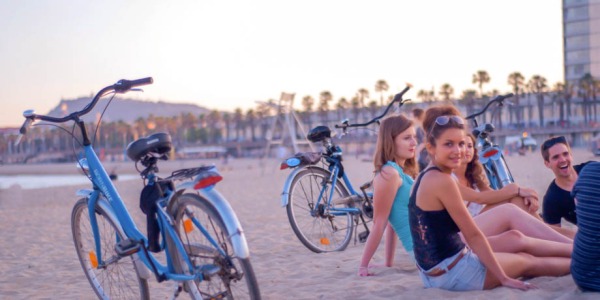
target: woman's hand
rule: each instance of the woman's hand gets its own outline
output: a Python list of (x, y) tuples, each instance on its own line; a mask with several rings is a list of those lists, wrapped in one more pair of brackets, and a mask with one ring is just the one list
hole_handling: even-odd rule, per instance
[(537, 192), (533, 189), (530, 188), (520, 187), (519, 196), (523, 197), (524, 198), (535, 198), (537, 201), (539, 198)]
[(525, 282), (507, 277), (506, 279), (501, 281), (502, 286), (519, 289), (522, 290), (537, 289), (537, 286), (531, 284), (527, 282)]
[(528, 210), (529, 213), (533, 213), (537, 212), (540, 206), (539, 202), (537, 198), (530, 197), (526, 197), (525, 199), (524, 197), (524, 204), (527, 206)]

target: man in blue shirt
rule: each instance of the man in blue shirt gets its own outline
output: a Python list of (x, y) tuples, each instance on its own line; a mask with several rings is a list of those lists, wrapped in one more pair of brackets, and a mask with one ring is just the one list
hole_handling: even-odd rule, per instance
[(571, 265), (571, 271), (573, 279), (580, 289), (584, 291), (591, 291), (600, 292), (600, 250), (600, 212), (600, 162), (592, 162), (586, 165), (579, 174), (579, 177), (572, 190), (572, 194), (575, 199), (577, 212), (578, 230), (574, 240)]

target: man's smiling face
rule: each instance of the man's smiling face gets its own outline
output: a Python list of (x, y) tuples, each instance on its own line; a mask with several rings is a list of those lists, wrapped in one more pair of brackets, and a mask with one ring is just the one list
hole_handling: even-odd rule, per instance
[(571, 175), (574, 170), (572, 166), (572, 156), (569, 148), (565, 144), (561, 143), (557, 143), (548, 149), (548, 161), (544, 162), (546, 166), (553, 171), (556, 177), (567, 177)]

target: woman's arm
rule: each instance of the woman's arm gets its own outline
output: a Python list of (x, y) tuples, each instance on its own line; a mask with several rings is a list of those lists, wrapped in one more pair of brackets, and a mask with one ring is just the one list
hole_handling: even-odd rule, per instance
[(494, 204), (499, 202), (506, 201), (514, 197), (518, 196), (519, 190), (519, 186), (513, 183), (506, 186), (499, 190), (494, 190), (488, 187), (480, 187), (480, 191), (477, 191), (465, 186), (459, 185), (458, 188), (460, 193), (461, 199), (481, 204)]
[(388, 268), (389, 267), (393, 266), (395, 251), (398, 239), (397, 235), (391, 224), (388, 223), (385, 233), (385, 264)]
[(374, 213), (373, 218), (373, 222), (370, 233), (367, 239), (360, 264), (359, 271), (359, 276), (368, 276), (373, 275), (368, 272), (368, 265), (380, 242), (385, 229), (388, 224), (388, 219), (394, 199), (398, 189), (402, 183), (399, 173), (392, 167), (388, 166), (384, 166), (379, 174), (376, 175), (373, 181), (374, 191), (373, 207)]

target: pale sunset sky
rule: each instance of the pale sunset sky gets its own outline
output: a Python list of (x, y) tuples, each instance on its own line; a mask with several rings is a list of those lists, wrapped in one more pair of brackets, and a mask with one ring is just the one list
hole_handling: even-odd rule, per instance
[(321, 91), (330, 90), (336, 103), (341, 96), (350, 99), (360, 87), (368, 89), (372, 98), (380, 99), (373, 89), (376, 81), (383, 78), (389, 85), (389, 95), (398, 92), (409, 82), (415, 87), (404, 97), (416, 99), (417, 90), (435, 88), (436, 92), (443, 83), (454, 86), (454, 96), (460, 96), (465, 89), (477, 89), (471, 77), (478, 70), (486, 70), (492, 79), (483, 90), (511, 91), (506, 81), (509, 74), (519, 70), (527, 79), (536, 74), (544, 76), (550, 85), (563, 80), (561, 0), (406, 0), (336, 1), (318, 0), (290, 1), (281, 0), (183, 1), (138, 0), (132, 1), (0, 0), (0, 127), (19, 126), (23, 123), (22, 111), (30, 108), (45, 115), (62, 100), (86, 96), (121, 79), (133, 79), (152, 76), (156, 83), (144, 88), (145, 92), (125, 94), (130, 98), (196, 104), (207, 108), (232, 111), (238, 107), (244, 110), (255, 107), (257, 100), (279, 99), (281, 92), (296, 93), (298, 109), (303, 96), (310, 95), (317, 99)]

